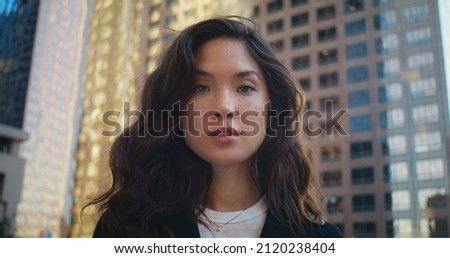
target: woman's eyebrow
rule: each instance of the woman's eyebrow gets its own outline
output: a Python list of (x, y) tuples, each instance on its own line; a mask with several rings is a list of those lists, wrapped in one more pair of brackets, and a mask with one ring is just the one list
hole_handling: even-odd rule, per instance
[(252, 70), (248, 70), (244, 71), (237, 73), (232, 77), (237, 78), (241, 78), (249, 76), (254, 76), (261, 80), (261, 78), (257, 72)]
[[(261, 80), (261, 78), (259, 74), (256, 71), (252, 70), (246, 70), (237, 73), (232, 76), (235, 78), (242, 78), (250, 76), (254, 76)], [(212, 78), (215, 76), (211, 73), (203, 70), (196, 69), (197, 76), (200, 76)]]
[(197, 69), (196, 71), (196, 75), (198, 76), (209, 77), (211, 78), (214, 77), (212, 74), (206, 71), (201, 70)]

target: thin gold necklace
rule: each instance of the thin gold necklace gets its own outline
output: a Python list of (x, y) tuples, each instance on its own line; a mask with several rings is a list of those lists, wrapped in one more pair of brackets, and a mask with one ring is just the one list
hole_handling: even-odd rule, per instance
[(205, 214), (204, 215), (207, 220), (212, 227), (213, 225), (214, 230), (217, 232), (219, 232), (223, 230), (223, 228), (237, 218), (246, 211), (249, 207), (247, 207), (247, 208), (238, 213), (238, 214), (229, 220), (224, 223), (221, 223), (219, 224), (213, 221)]

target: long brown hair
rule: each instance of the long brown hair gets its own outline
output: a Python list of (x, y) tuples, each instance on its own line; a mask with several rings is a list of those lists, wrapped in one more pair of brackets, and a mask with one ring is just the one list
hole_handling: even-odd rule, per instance
[(305, 105), (304, 94), (298, 82), (289, 71), (275, 55), (271, 48), (258, 32), (258, 27), (249, 20), (238, 17), (220, 17), (202, 21), (189, 27), (178, 34), (162, 55), (155, 69), (145, 81), (140, 101), (140, 114), (137, 120), (115, 140), (111, 149), (109, 160), (112, 176), (112, 184), (109, 190), (88, 204), (99, 205), (99, 211), (107, 215), (111, 221), (116, 221), (110, 227), (120, 226), (127, 236), (136, 237), (144, 236), (157, 237), (170, 236), (171, 232), (165, 223), (166, 219), (176, 214), (185, 216), (195, 222), (198, 214), (195, 213), (199, 206), (205, 206), (208, 190), (212, 175), (211, 166), (190, 150), (185, 143), (179, 126), (181, 111), (191, 96), (196, 75), (196, 62), (194, 56), (199, 47), (209, 40), (221, 37), (227, 37), (242, 41), (263, 71), (270, 96), (270, 114), (269, 129), (265, 140), (257, 154), (258, 169), (252, 172), (255, 180), (262, 193), (265, 194), (269, 210), (276, 216), (279, 221), (293, 228), (302, 228), (304, 221), (314, 221), (322, 218), (321, 194), (318, 182), (314, 156), (307, 140), (302, 133), (301, 116)]

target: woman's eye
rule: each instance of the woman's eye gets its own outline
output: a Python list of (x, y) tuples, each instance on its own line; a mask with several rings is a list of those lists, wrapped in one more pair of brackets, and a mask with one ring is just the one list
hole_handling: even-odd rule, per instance
[(200, 93), (206, 92), (210, 90), (209, 89), (207, 86), (202, 85), (198, 85), (194, 87), (194, 91)]
[(253, 90), (254, 90), (254, 87), (247, 85), (243, 85), (239, 87), (237, 91), (241, 93), (248, 93)]

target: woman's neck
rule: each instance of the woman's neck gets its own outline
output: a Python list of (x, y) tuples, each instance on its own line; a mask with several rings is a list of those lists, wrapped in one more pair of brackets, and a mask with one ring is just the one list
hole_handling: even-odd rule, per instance
[(253, 205), (261, 198), (261, 194), (250, 174), (250, 168), (251, 164), (242, 164), (235, 166), (223, 167), (213, 166), (213, 176), (208, 196), (207, 208), (217, 211), (236, 211), (245, 209)]

